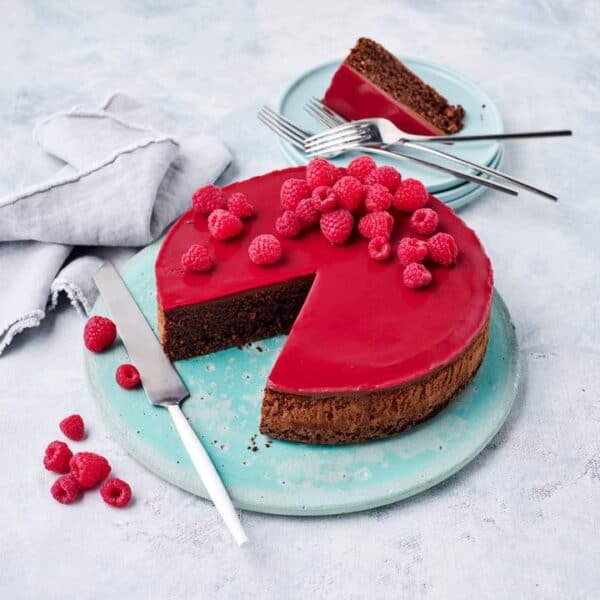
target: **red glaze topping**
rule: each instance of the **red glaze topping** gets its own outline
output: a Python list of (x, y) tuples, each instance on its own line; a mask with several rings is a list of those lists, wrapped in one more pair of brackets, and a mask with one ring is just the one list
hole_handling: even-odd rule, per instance
[[(429, 203), (439, 214), (439, 230), (453, 235), (460, 250), (456, 266), (429, 265), (434, 280), (426, 289), (409, 289), (403, 283), (403, 268), (398, 261), (377, 262), (369, 257), (366, 240), (355, 232), (347, 244), (340, 246), (331, 245), (317, 228), (306, 232), (296, 239), (280, 238), (283, 254), (283, 261), (267, 268), (253, 264), (248, 257), (248, 246), (257, 235), (274, 232), (274, 223), (280, 213), (279, 194), (282, 183), (291, 177), (304, 178), (305, 168), (298, 167), (274, 172), (224, 187), (225, 196), (242, 191), (256, 208), (256, 217), (246, 223), (243, 233), (235, 240), (217, 241), (209, 236), (206, 216), (185, 213), (173, 226), (164, 241), (156, 262), (158, 300), (164, 310), (214, 299), (312, 274), (316, 275), (307, 299), (273, 368), (267, 384), (271, 389), (306, 394), (351, 393), (396, 387), (424, 376), (456, 359), (476, 336), (489, 314), (492, 294), (492, 272), (490, 263), (477, 237), (450, 209), (431, 196)], [(184, 273), (180, 263), (181, 255), (194, 243), (205, 243), (211, 247), (217, 268), (208, 273)], [(395, 246), (402, 236), (415, 236), (409, 224), (410, 215), (397, 212), (390, 242)]]
[(334, 75), (332, 81), (323, 98), (324, 103), (349, 120), (356, 120), (366, 118), (386, 118), (393, 122), (396, 126), (408, 133), (426, 135), (440, 135), (444, 132), (435, 127), (407, 106), (399, 102), (371, 82), (347, 64), (343, 62)]

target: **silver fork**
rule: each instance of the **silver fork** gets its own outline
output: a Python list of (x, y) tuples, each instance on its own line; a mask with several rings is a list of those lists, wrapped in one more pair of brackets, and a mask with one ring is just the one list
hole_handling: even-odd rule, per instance
[[(306, 140), (304, 145), (309, 156), (317, 156), (333, 152), (337, 153), (344, 149), (348, 150), (372, 144), (380, 147), (397, 144), (425, 152), (504, 180), (544, 197), (557, 201), (557, 196), (499, 171), (421, 144), (409, 141), (398, 142), (398, 136), (394, 132), (399, 132), (395, 125), (386, 119), (366, 119), (359, 121), (349, 122), (319, 100), (313, 97), (305, 104), (305, 111), (331, 129), (316, 135)], [(394, 139), (396, 141), (385, 141)]]
[[(519, 195), (516, 191), (510, 188), (478, 176), (460, 171), (412, 156), (400, 154), (386, 149), (366, 146), (357, 146), (355, 150), (388, 157), (398, 160), (412, 162), (443, 172), (449, 173), (459, 178), (467, 180), (513, 196)], [(264, 105), (258, 113), (259, 120), (287, 142), (305, 152), (304, 141), (313, 135), (313, 133), (302, 129), (281, 115)], [(331, 156), (342, 154), (345, 150), (329, 154)]]

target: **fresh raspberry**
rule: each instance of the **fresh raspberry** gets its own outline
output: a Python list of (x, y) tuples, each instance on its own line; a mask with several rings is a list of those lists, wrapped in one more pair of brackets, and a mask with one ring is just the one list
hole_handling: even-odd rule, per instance
[(126, 389), (132, 389), (136, 387), (140, 384), (140, 376), (139, 372), (135, 366), (130, 364), (122, 364), (117, 367), (115, 374), (115, 380), (120, 386)]
[(109, 505), (120, 508), (128, 505), (131, 499), (132, 494), (130, 485), (123, 480), (116, 478), (110, 478), (103, 483), (100, 489), (100, 493), (104, 501)]
[(369, 173), (365, 179), (365, 185), (380, 184), (387, 188), (392, 194), (396, 191), (401, 182), (401, 175), (393, 166), (382, 166), (376, 168)]
[(192, 207), (195, 214), (204, 215), (208, 215), (216, 209), (224, 209), (226, 206), (226, 201), (223, 193), (221, 189), (214, 185), (210, 184), (200, 188), (193, 194), (192, 203)]
[(84, 436), (84, 422), (81, 416), (76, 414), (67, 417), (59, 422), (59, 428), (66, 437), (74, 441), (81, 441)]
[(381, 236), (389, 238), (394, 224), (394, 220), (391, 214), (385, 211), (376, 211), (363, 216), (360, 220), (358, 226), (359, 231), (362, 236), (368, 239), (372, 239), (375, 237)]
[(255, 211), (254, 207), (248, 200), (245, 194), (239, 192), (231, 195), (227, 201), (227, 209), (234, 215), (241, 219), (249, 218), (253, 216)]
[(286, 210), (276, 219), (275, 226), (276, 232), (282, 236), (288, 238), (293, 238), (299, 235), (302, 229), (302, 223), (296, 212), (290, 210)]
[(274, 235), (268, 234), (262, 234), (253, 239), (248, 248), (248, 253), (251, 261), (257, 265), (271, 265), (277, 263), (282, 257), (282, 250), (280, 241)]
[(87, 322), (84, 328), (83, 335), (85, 345), (88, 350), (95, 352), (102, 352), (111, 346), (114, 342), (116, 338), (116, 326), (110, 319), (99, 316), (92, 316)]
[(388, 259), (391, 253), (391, 245), (387, 237), (383, 236), (377, 236), (370, 240), (368, 244), (368, 252), (370, 257), (375, 260), (380, 261), (384, 261)]
[(322, 158), (313, 158), (308, 164), (306, 170), (306, 182), (311, 190), (313, 190), (320, 186), (332, 186), (334, 177), (332, 166), (328, 161)]
[(68, 474), (69, 475), (64, 475), (58, 478), (51, 487), (51, 494), (54, 498), (54, 499), (63, 504), (70, 504), (77, 500), (81, 494), (81, 488), (78, 482), (72, 475)]
[(350, 176), (344, 176), (334, 184), (333, 189), (337, 197), (337, 202), (340, 207), (352, 211), (356, 210), (360, 207), (364, 194), (364, 188), (360, 181), (354, 177)]
[(320, 216), (320, 212), (313, 206), (311, 198), (306, 198), (301, 200), (296, 209), (296, 213), (301, 222), (303, 226), (307, 227), (315, 224), (319, 222)]
[(445, 233), (438, 233), (431, 237), (427, 242), (430, 258), (432, 262), (445, 266), (449, 266), (455, 263), (458, 255), (458, 247), (454, 238), (452, 235)]
[(314, 208), (322, 213), (331, 211), (337, 208), (337, 196), (335, 191), (330, 186), (318, 186), (312, 191), (311, 200)]
[(96, 486), (107, 477), (111, 470), (110, 464), (103, 456), (90, 452), (81, 452), (75, 454), (70, 461), (70, 468), (71, 474), (77, 481), (82, 489), (90, 489)]
[(194, 244), (181, 256), (181, 264), (185, 271), (192, 272), (205, 272), (209, 271), (213, 268), (214, 264), (208, 248), (205, 244)]
[(325, 238), (331, 243), (335, 245), (344, 244), (349, 238), (352, 233), (354, 222), (354, 218), (351, 212), (345, 209), (337, 209), (323, 214), (320, 219), (320, 228)]
[(402, 180), (394, 196), (394, 206), (399, 210), (405, 212), (412, 212), (425, 206), (428, 200), (428, 193), (425, 187), (420, 181), (411, 178)]
[(376, 167), (376, 163), (370, 156), (360, 156), (352, 159), (347, 168), (348, 174), (358, 179), (362, 183), (364, 183), (366, 178), (372, 170), (373, 171)]
[(61, 441), (53, 441), (46, 447), (45, 454), (43, 461), (44, 466), (47, 470), (58, 473), (68, 473), (70, 469), (69, 462), (73, 455), (67, 444)]
[(237, 236), (243, 231), (243, 224), (239, 217), (238, 217), (226, 210), (220, 209), (216, 209), (208, 216), (208, 230), (213, 237), (218, 240), (226, 240)]
[(287, 180), (282, 184), (280, 192), (280, 205), (283, 210), (295, 210), (297, 207), (300, 201), (310, 196), (310, 190), (305, 180), (292, 178)]
[(393, 196), (386, 187), (379, 183), (375, 183), (367, 187), (365, 202), (365, 206), (368, 212), (384, 211), (391, 207)]
[(397, 255), (400, 262), (403, 266), (413, 263), (422, 263), (427, 257), (429, 252), (427, 242), (411, 237), (405, 237), (400, 240), (397, 250)]
[(415, 289), (428, 286), (432, 280), (432, 273), (422, 264), (414, 262), (416, 263), (411, 263), (406, 266), (403, 273), (403, 281), (405, 286), (412, 289)]
[(338, 181), (343, 177), (347, 176), (347, 169), (344, 167), (337, 167), (334, 165), (332, 165), (332, 171), (333, 183), (334, 183)]
[(409, 222), (412, 229), (416, 232), (423, 235), (430, 235), (436, 231), (438, 224), (438, 215), (436, 211), (430, 208), (422, 208), (415, 211), (412, 215)]

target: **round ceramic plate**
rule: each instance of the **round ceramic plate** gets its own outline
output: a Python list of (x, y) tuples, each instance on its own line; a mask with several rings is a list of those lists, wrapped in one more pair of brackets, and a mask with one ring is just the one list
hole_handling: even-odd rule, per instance
[[(265, 380), (284, 341), (283, 336), (189, 360), (174, 363), (192, 395), (182, 405), (183, 411), (210, 454), (237, 507), (260, 512), (291, 515), (320, 515), (346, 513), (388, 504), (420, 492), (446, 479), (473, 459), (493, 437), (508, 415), (516, 394), (519, 369), (517, 345), (509, 314), (499, 295), (494, 295), (489, 346), (483, 364), (470, 384), (446, 409), (430, 420), (401, 435), (376, 442), (334, 447), (300, 444), (268, 439), (258, 433), (259, 412)], [(126, 391), (115, 384), (114, 375), (117, 365), (129, 361), (124, 347), (118, 343), (102, 354), (86, 353), (87, 371), (93, 396), (110, 430), (132, 456), (163, 479), (202, 497), (206, 494), (175, 431), (167, 411), (149, 404), (142, 390)], [(124, 279), (149, 322), (156, 332), (156, 309), (154, 265), (158, 244), (153, 244), (134, 257), (124, 270)], [(108, 314), (102, 302), (98, 301), (93, 311), (97, 314)]]
[[(423, 60), (407, 57), (402, 57), (403, 62), (412, 70), (446, 97), (452, 103), (462, 104), (466, 112), (464, 127), (460, 133), (465, 135), (503, 132), (503, 123), (499, 110), (488, 95), (477, 85), (455, 72), (435, 64)], [(318, 131), (324, 128), (304, 111), (304, 105), (311, 96), (322, 98), (340, 61), (334, 61), (317, 67), (301, 75), (292, 82), (283, 93), (278, 105), (279, 112), (304, 129), (312, 131)], [(429, 191), (433, 193), (459, 185), (460, 181), (450, 174), (446, 174), (405, 161), (400, 162), (379, 156), (378, 162), (391, 165), (399, 168), (404, 177), (412, 177), (423, 181)], [(440, 145), (440, 148), (480, 164), (489, 165), (499, 150), (499, 143), (490, 141), (454, 144), (454, 146)], [(280, 140), (280, 145), (285, 158), (292, 165), (306, 165), (307, 159), (303, 152)], [(345, 167), (355, 154), (347, 153), (332, 160), (339, 165)]]

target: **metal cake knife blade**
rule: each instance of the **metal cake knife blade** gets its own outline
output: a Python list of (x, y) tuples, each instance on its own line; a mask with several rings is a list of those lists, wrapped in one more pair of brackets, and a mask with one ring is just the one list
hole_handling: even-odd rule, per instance
[(143, 387), (151, 403), (168, 409), (187, 452), (211, 499), (238, 544), (242, 545), (248, 541), (231, 500), (209, 456), (181, 410), (179, 403), (189, 396), (189, 392), (172, 364), (165, 354), (159, 342), (136, 302), (118, 273), (110, 262), (106, 262), (94, 275), (94, 279), (105, 303), (111, 314), (123, 343), (140, 374)]

